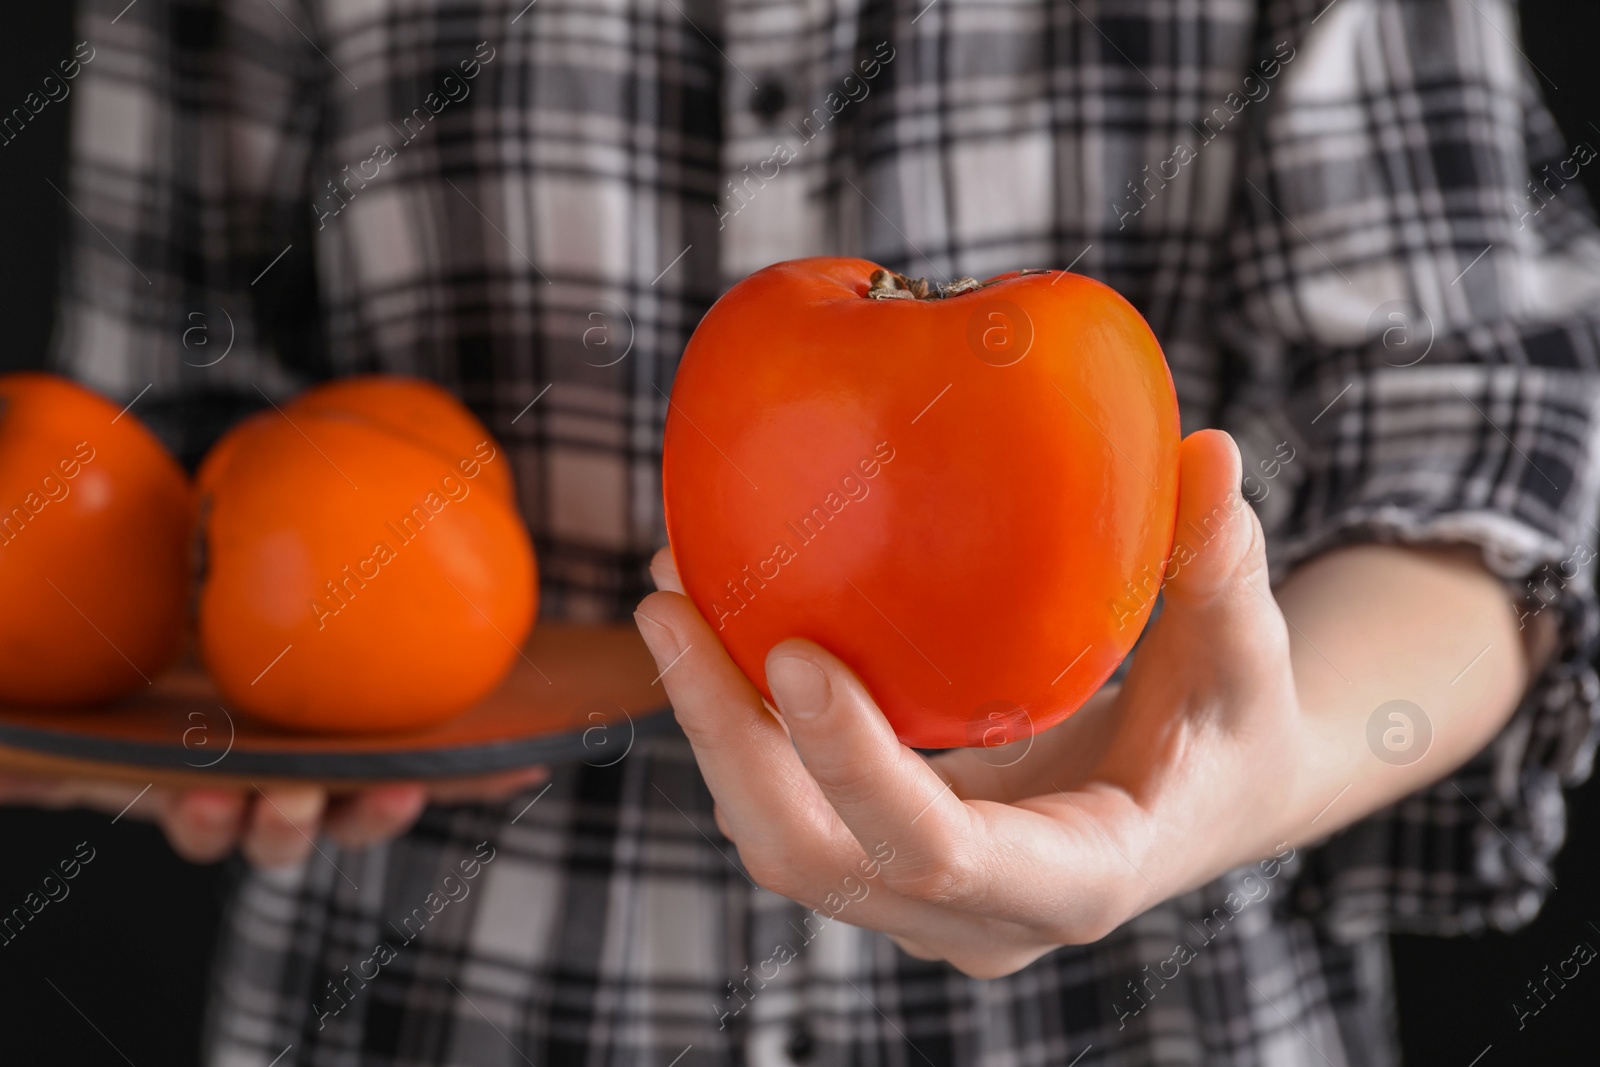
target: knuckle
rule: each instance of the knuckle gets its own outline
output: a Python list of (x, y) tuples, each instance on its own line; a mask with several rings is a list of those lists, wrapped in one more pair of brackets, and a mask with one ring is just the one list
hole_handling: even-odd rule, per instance
[(809, 768), (820, 786), (833, 798), (841, 803), (854, 804), (867, 803), (880, 794), (886, 781), (893, 780), (892, 770), (879, 758), (858, 758), (840, 762), (824, 764)]
[(758, 707), (698, 706), (691, 709), (686, 705), (675, 702), (673, 706), (674, 717), (691, 746), (698, 753), (708, 755), (757, 751), (766, 746), (770, 736), (770, 723)]
[(709, 753), (718, 751), (726, 742), (726, 730), (716, 728), (708, 721), (704, 721), (702, 716), (688, 710), (682, 705), (674, 703), (673, 708), (674, 719), (695, 752)]
[(780, 853), (755, 852), (748, 855), (741, 849), (741, 859), (748, 874), (761, 887), (781, 896), (799, 900), (804, 894), (804, 879), (798, 876), (795, 864)]
[(899, 895), (938, 905), (952, 906), (964, 904), (972, 900), (976, 894), (977, 880), (972, 869), (961, 860), (945, 855), (933, 855), (903, 866), (884, 867), (882, 872), (886, 885)]
[(1100, 941), (1120, 928), (1132, 915), (1125, 906), (1110, 899), (1101, 898), (1094, 901), (1050, 932), (1051, 940), (1059, 944), (1070, 945), (1086, 945)]
[(1115, 930), (1119, 924), (1105, 921), (1098, 917), (1080, 917), (1065, 924), (1056, 931), (1056, 940), (1065, 945), (1079, 946), (1092, 944), (1101, 940)]
[(927, 961), (937, 961), (945, 959), (943, 954), (925, 946), (921, 942), (903, 935), (891, 934), (890, 938), (899, 949), (906, 954), (916, 959)]

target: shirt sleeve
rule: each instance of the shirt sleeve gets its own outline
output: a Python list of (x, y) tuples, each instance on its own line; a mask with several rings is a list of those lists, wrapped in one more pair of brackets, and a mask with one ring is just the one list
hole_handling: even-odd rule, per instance
[[(1338, 5), (1300, 4), (1265, 27), (1288, 56), (1243, 152), (1219, 329), (1241, 382), (1225, 419), (1247, 455), (1294, 455), (1256, 472), (1275, 576), (1330, 548), (1356, 542), (1469, 543), (1512, 588), (1526, 625), (1544, 614), (1559, 632), (1559, 646), (1502, 734), (1459, 772), (1344, 831), (1310, 854), (1297, 891), (1300, 905), (1343, 938), (1383, 929), (1443, 933), (1515, 927), (1531, 919), (1553, 885), (1549, 867), (1565, 836), (1563, 788), (1589, 775), (1597, 723), (1595, 559), (1600, 376), (1600, 239), (1576, 176), (1596, 158), (1589, 143), (1564, 144), (1540, 99), (1536, 73), (1521, 53), (1513, 7), (1497, 0), (1342, 0)], [(1474, 684), (1466, 656), (1457, 682)]]
[(192, 464), (213, 437), (241, 413), (319, 373), (323, 358), (312, 258), (309, 168), (322, 96), (340, 75), (318, 57), (316, 12), (296, 0), (267, 4), (225, 0), (189, 2), (90, 0), (80, 6), (77, 34), (85, 57), (73, 85), (67, 200), (66, 244), (51, 361), (54, 368), (125, 402), (183, 459)]

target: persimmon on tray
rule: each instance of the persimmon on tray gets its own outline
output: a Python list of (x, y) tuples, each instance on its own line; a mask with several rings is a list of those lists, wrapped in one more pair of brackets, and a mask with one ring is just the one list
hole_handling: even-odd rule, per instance
[(548, 762), (579, 761), (603, 767), (621, 760), (638, 739), (674, 729), (654, 662), (632, 625), (593, 627), (545, 623), (536, 627), (506, 681), (479, 705), (441, 724), (412, 732), (343, 736), (294, 733), (269, 726), (225, 705), (217, 689), (191, 655), (130, 696), (110, 705), (83, 709), (0, 706), (0, 770), (42, 774), (63, 774), (171, 785), (233, 785), (281, 781), (311, 782), (342, 787), (398, 780), (466, 778)]

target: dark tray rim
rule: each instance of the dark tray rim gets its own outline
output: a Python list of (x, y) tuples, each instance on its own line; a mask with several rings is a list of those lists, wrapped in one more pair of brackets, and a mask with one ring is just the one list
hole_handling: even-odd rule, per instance
[(287, 778), (372, 780), (463, 777), (517, 769), (543, 763), (580, 762), (603, 767), (621, 761), (637, 739), (671, 734), (678, 728), (668, 705), (650, 711), (581, 730), (452, 746), (328, 751), (308, 751), (257, 746), (236, 750), (230, 745), (220, 758), (179, 744), (160, 744), (105, 736), (84, 731), (53, 730), (7, 722), (0, 716), (0, 747), (98, 763), (234, 777), (254, 775)]

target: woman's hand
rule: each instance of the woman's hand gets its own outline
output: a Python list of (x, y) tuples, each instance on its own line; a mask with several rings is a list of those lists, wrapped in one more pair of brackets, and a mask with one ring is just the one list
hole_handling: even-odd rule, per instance
[[(1292, 634), (1269, 586), (1261, 529), (1252, 508), (1232, 506), (1240, 479), (1239, 454), (1226, 434), (1202, 430), (1183, 444), (1176, 560), (1168, 572), (1163, 613), (1149, 628), (1122, 687), (1106, 687), (1064, 724), (1006, 748), (952, 751), (927, 761), (900, 743), (853, 672), (818, 645), (786, 640), (768, 654), (767, 673), (783, 721), (772, 715), (679, 587), (669, 554), (656, 557), (659, 591), (638, 609), (640, 629), (663, 671), (665, 685), (717, 805), (717, 819), (757, 883), (815, 908), (832, 895), (850, 895), (849, 923), (884, 931), (913, 956), (946, 959), (969, 975), (1010, 974), (1054, 947), (1096, 940), (1139, 913), (1282, 845), (1318, 837), (1447, 771), (1493, 735), (1521, 690), (1521, 660), (1496, 659), (1484, 668), (1517, 675), (1513, 685), (1490, 686), (1490, 706), (1460, 710), (1453, 731), (1436, 722), (1435, 759), (1421, 772), (1384, 763), (1365, 747), (1365, 717), (1385, 699), (1414, 695), (1386, 690), (1395, 673), (1419, 668), (1383, 622), (1384, 602), (1349, 603), (1339, 590), (1365, 586), (1337, 580), (1310, 613)], [(1487, 625), (1510, 629), (1505, 592), (1479, 572), (1463, 574), (1399, 549), (1377, 561), (1354, 549), (1357, 570), (1371, 580), (1420, 582), (1449, 618), (1491, 617)], [(1367, 672), (1361, 684), (1310, 660), (1336, 653)], [(1457, 663), (1435, 664), (1447, 681), (1477, 650), (1472, 644)], [(876, 873), (864, 896), (849, 893), (863, 871)], [(1371, 649), (1362, 640), (1390, 641), (1396, 647)]]
[(174, 790), (156, 786), (141, 794), (138, 785), (89, 779), (64, 779), (0, 774), (0, 803), (56, 808), (86, 808), (158, 823), (176, 854), (193, 863), (215, 863), (239, 848), (253, 865), (267, 867), (292, 865), (307, 859), (320, 832), (347, 848), (368, 847), (403, 833), (414, 823), (427, 803), (490, 802), (507, 798), (549, 776), (545, 768), (537, 767), (487, 777), (443, 784), (399, 783), (337, 794), (316, 786), (267, 785), (259, 788)]

